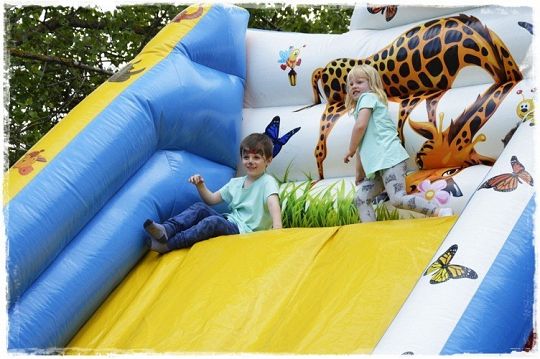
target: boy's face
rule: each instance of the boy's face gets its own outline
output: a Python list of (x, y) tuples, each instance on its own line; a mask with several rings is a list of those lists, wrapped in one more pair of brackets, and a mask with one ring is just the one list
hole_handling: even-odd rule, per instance
[(251, 178), (257, 178), (263, 174), (270, 163), (272, 158), (267, 159), (261, 154), (257, 152), (253, 151), (244, 151), (242, 155), (242, 161), (243, 165), (246, 170), (247, 176)]

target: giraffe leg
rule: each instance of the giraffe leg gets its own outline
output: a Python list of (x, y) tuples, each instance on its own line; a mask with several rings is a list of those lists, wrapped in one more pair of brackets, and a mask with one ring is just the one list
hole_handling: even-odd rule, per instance
[(436, 125), (437, 121), (437, 117), (436, 112), (439, 101), (442, 97), (446, 91), (440, 91), (429, 95), (426, 99), (426, 108), (428, 116), (428, 121), (435, 125)]
[(321, 68), (316, 68), (312, 74), (312, 89), (313, 93), (314, 103), (293, 111), (294, 112), (299, 112), (306, 109), (310, 108), (316, 105), (321, 103), (321, 95), (319, 90), (318, 83), (325, 69)]
[(404, 133), (403, 135), (404, 126), (408, 119), (411, 112), (416, 106), (420, 100), (420, 97), (413, 97), (401, 99), (398, 118), (398, 123), (397, 127), (398, 135), (403, 146), (405, 144)]
[(343, 115), (346, 111), (345, 105), (342, 103), (338, 103), (334, 104), (327, 104), (323, 113), (320, 120), (320, 133), (318, 141), (314, 153), (316, 159), (319, 177), (319, 179), (324, 179), (324, 172), (323, 163), (327, 155), (327, 140), (330, 133), (333, 127), (341, 115)]
[(474, 150), (472, 150), (470, 155), (470, 159), (466, 161), (466, 165), (474, 165), (481, 164), (489, 166), (493, 166), (495, 162), (495, 159), (491, 157), (485, 156), (478, 153)]
[(448, 133), (448, 138), (451, 143), (461, 136), (461, 141), (472, 142), (476, 134), (489, 120), (507, 95), (517, 83), (509, 82), (504, 84), (493, 84), (476, 99), (474, 103), (466, 108), (463, 113), (454, 120)]

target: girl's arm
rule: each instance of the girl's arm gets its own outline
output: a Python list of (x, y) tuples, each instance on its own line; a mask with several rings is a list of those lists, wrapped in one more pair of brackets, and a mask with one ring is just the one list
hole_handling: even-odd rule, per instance
[(356, 176), (355, 181), (355, 185), (357, 185), (365, 179), (365, 173), (363, 169), (359, 153), (356, 153), (356, 166), (355, 170)]
[(201, 198), (206, 204), (210, 205), (214, 205), (222, 202), (223, 200), (219, 191), (217, 192), (212, 192), (205, 186), (204, 179), (201, 175), (197, 174), (192, 176), (188, 180), (189, 182), (195, 185), (198, 192)]
[(270, 215), (272, 219), (273, 224), (272, 228), (275, 229), (281, 229), (282, 227), (281, 210), (279, 200), (279, 198), (277, 194), (273, 194), (268, 197), (267, 202), (268, 207)]
[(370, 118), (371, 117), (372, 109), (368, 108), (362, 108), (359, 112), (354, 126), (352, 132), (349, 146), (349, 150), (344, 158), (344, 163), (349, 163), (350, 158), (352, 158), (356, 152), (356, 151), (362, 140)]

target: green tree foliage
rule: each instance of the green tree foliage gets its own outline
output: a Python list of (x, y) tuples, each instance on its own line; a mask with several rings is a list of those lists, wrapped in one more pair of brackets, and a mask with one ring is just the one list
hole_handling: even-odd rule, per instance
[(333, 5), (307, 6), (297, 6), (273, 4), (272, 5), (256, 6), (247, 6), (246, 8), (250, 13), (249, 28), (261, 29), (279, 31), (310, 33), (334, 33), (339, 34), (348, 31), (348, 27), (352, 13), (352, 7), (339, 6)]
[[(164, 4), (137, 6), (122, 6), (109, 13), (93, 8), (18, 6), (5, 7), (5, 40), (9, 86), (6, 106), (9, 114), (8, 122), (5, 126), (8, 148), (9, 166), (18, 159), (74, 107), (123, 65), (135, 57), (150, 39), (185, 7)], [(311, 6), (297, 7), (289, 5), (243, 5), (250, 13), (249, 27), (277, 31), (316, 33), (342, 33), (348, 30), (352, 8), (331, 6)]]

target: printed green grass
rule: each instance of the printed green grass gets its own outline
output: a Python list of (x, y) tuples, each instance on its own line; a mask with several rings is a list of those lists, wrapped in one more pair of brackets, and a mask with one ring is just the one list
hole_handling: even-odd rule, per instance
[[(282, 184), (280, 194), (282, 210), (282, 219), (284, 228), (305, 227), (323, 227), (338, 226), (350, 224), (359, 223), (359, 219), (357, 209), (354, 203), (355, 189), (348, 189), (345, 180), (339, 181), (323, 189), (312, 189), (312, 181), (309, 179), (303, 182), (286, 182), (277, 180)], [(375, 209), (376, 216), (378, 221), (399, 219), (399, 212), (395, 209), (391, 211), (384, 205), (378, 205)], [(286, 172), (284, 179), (288, 178)]]

